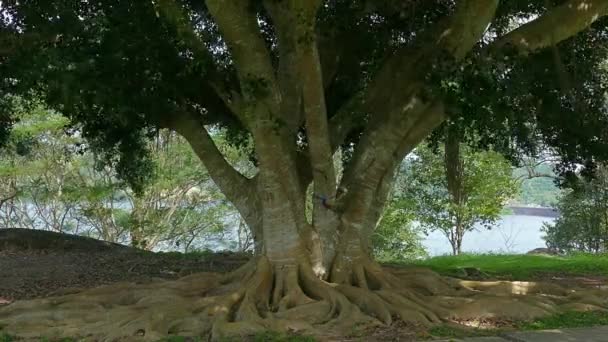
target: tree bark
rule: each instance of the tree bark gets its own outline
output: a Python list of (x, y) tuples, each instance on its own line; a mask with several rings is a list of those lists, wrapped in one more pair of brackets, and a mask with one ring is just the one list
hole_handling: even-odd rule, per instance
[(444, 162), (447, 180), (447, 186), (451, 202), (450, 215), (453, 222), (451, 243), (453, 248), (454, 255), (460, 255), (461, 249), (462, 239), (465, 233), (461, 218), (461, 210), (465, 203), (465, 191), (463, 181), (464, 166), (460, 153), (460, 133), (457, 127), (452, 124), (448, 124), (446, 131), (445, 154)]
[(547, 13), (507, 34), (493, 43), (489, 48), (496, 51), (505, 48), (503, 47), (513, 48), (522, 55), (526, 55), (535, 51), (551, 46), (571, 37), (587, 28), (595, 21), (608, 14), (608, 2), (601, 0), (569, 0), (553, 8)]

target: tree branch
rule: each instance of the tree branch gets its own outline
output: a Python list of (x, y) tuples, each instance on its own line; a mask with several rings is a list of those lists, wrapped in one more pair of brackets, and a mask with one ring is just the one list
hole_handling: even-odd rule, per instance
[(293, 135), (299, 130), (303, 123), (302, 98), (301, 83), (299, 77), (297, 68), (294, 68), (297, 62), (297, 53), (296, 26), (297, 14), (293, 9), (293, 3), (270, 0), (264, 0), (264, 6), (269, 14), (274, 26), (277, 39), (278, 68), (277, 73), (277, 81), (281, 91), (281, 106), (282, 118), (287, 125), (288, 132)]
[[(480, 1), (464, 0), (459, 2), (456, 10), (453, 15), (439, 22), (434, 28), (423, 34), (412, 45), (415, 49), (404, 47), (398, 50), (388, 59), (369, 85), (362, 97), (365, 110), (371, 113), (387, 113), (404, 106), (411, 101), (413, 93), (418, 93), (423, 86), (424, 78), (434, 63), (447, 61), (438, 61), (438, 57), (449, 55), (456, 61), (463, 59), (466, 55), (479, 40), (494, 17), (498, 4), (497, 0)], [(402, 90), (386, 92), (387, 87)]]
[[(267, 101), (275, 115), (278, 111), (278, 106), (280, 102), (280, 97), (269, 52), (261, 35), (256, 16), (251, 10), (249, 1), (237, 0), (206, 0), (207, 7), (217, 23), (222, 34), (230, 50), (238, 74), (242, 92), (246, 101), (257, 100)], [(244, 116), (250, 114), (245, 111), (240, 113)], [(251, 120), (245, 118), (246, 122)]]
[[(224, 105), (228, 109), (237, 117), (241, 111), (242, 101), (241, 97), (237, 89), (231, 89), (222, 73), (214, 63), (214, 57), (206, 47), (204, 42), (195, 31), (184, 9), (174, 0), (160, 0), (155, 3), (158, 16), (167, 23), (175, 28), (179, 39), (186, 43), (196, 59), (205, 63), (204, 80), (201, 85), (200, 94), (204, 94), (209, 97), (209, 93), (213, 92)], [(217, 111), (211, 110), (210, 112), (216, 113)], [(214, 106), (219, 107), (216, 102)], [(205, 102), (209, 102), (206, 97)]]
[(601, 17), (608, 15), (608, 1), (604, 0), (570, 0), (560, 5), (555, 7), (547, 13), (536, 19), (528, 23), (523, 25), (500, 38), (489, 47), (493, 50), (497, 50), (506, 47), (516, 48), (520, 54), (527, 54), (551, 46), (569, 38), (584, 30)]
[[(357, 178), (364, 180), (367, 170), (373, 170), (377, 167), (382, 168), (389, 164), (391, 158), (398, 158), (403, 156), (393, 154), (412, 128), (428, 110), (431, 102), (422, 100), (426, 86), (424, 78), (441, 53), (449, 53), (456, 62), (465, 57), (466, 53), (479, 41), (494, 16), (498, 4), (497, 0), (487, 1), (465, 0), (460, 2), (454, 14), (440, 23), (429, 33), (421, 35), (420, 40), (413, 45), (422, 47), (415, 51), (409, 51), (406, 47), (396, 52), (384, 65), (363, 95), (363, 105), (366, 111), (374, 114), (363, 136), (355, 154), (355, 159), (345, 174), (344, 181), (350, 182)], [(400, 89), (401, 91), (386, 92), (387, 88)]]
[(15, 192), (8, 196), (0, 199), (0, 207), (1, 209), (4, 204), (5, 203), (11, 200), (17, 196), (17, 192), (15, 190)]
[(215, 183), (232, 203), (236, 206), (239, 211), (243, 216), (247, 216), (249, 212), (254, 206), (250, 205), (255, 200), (249, 197), (254, 193), (254, 182), (244, 176), (230, 165), (223, 156), (213, 141), (207, 130), (197, 116), (188, 112), (177, 113), (171, 121), (167, 123), (167, 128), (173, 129), (185, 138), (204, 165)]
[(296, 50), (296, 66), (302, 90), (303, 106), (306, 123), (306, 132), (308, 139), (309, 151), (315, 188), (315, 192), (324, 194), (328, 196), (333, 195), (336, 187), (335, 172), (333, 164), (333, 152), (329, 135), (329, 131), (322, 74), (319, 55), (316, 42), (315, 23), (316, 14), (319, 7), (319, 1), (308, 1), (306, 2), (292, 2), (290, 8), (291, 12), (296, 14), (295, 33), (294, 37)]

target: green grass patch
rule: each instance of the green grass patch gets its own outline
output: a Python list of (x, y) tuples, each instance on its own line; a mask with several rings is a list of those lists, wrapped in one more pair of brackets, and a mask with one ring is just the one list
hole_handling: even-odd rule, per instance
[(597, 326), (604, 325), (608, 325), (608, 312), (596, 311), (591, 311), (587, 312), (567, 312), (553, 315), (527, 322), (522, 323), (517, 325), (517, 329), (524, 330), (540, 330), (553, 329), (576, 328)]
[(429, 337), (453, 338), (460, 339), (471, 337), (475, 337), (494, 336), (500, 331), (496, 329), (481, 329), (466, 327), (460, 327), (452, 325), (441, 325), (432, 328), (428, 331)]
[(409, 265), (428, 267), (443, 275), (456, 276), (462, 274), (461, 269), (467, 267), (476, 268), (485, 273), (492, 276), (516, 280), (525, 280), (537, 277), (543, 274), (580, 275), (608, 276), (608, 254), (600, 255), (579, 254), (570, 256), (522, 255), (478, 254), (465, 254), (457, 256), (442, 256), (416, 261), (412, 261)]
[(428, 332), (428, 337), (433, 338), (437, 337), (442, 338), (452, 338), (461, 339), (471, 337), (496, 336), (506, 332), (538, 330), (581, 328), (605, 325), (608, 325), (608, 312), (597, 311), (581, 312), (570, 311), (570, 312), (561, 313), (548, 316), (529, 321), (515, 322), (513, 326), (508, 328), (484, 329), (463, 326), (461, 327), (453, 324), (449, 325), (442, 325), (431, 328)]
[(11, 342), (15, 341), (15, 338), (13, 336), (6, 334), (0, 332), (0, 342)]

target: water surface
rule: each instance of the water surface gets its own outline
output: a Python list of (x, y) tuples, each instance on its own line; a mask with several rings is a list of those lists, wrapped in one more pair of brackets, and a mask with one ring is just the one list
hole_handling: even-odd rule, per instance
[[(525, 253), (533, 249), (546, 246), (543, 239), (544, 233), (540, 231), (544, 222), (551, 223), (556, 219), (549, 217), (514, 215), (505, 215), (498, 221), (493, 229), (489, 230), (482, 227), (465, 235), (463, 241), (463, 252), (480, 253)], [(451, 254), (451, 247), (445, 235), (439, 232), (432, 232), (425, 238), (423, 243), (428, 252), (431, 256)]]

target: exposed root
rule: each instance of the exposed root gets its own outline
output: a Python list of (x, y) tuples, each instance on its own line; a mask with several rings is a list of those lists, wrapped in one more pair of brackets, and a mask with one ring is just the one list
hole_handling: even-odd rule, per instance
[(390, 324), (396, 319), (409, 323), (428, 326), (450, 319), (481, 319), (486, 318), (527, 319), (565, 310), (608, 309), (608, 297), (606, 291), (598, 290), (565, 289), (558, 286), (528, 282), (473, 282), (441, 277), (431, 271), (418, 269), (387, 270), (370, 260), (362, 259), (352, 265), (340, 283), (330, 283), (319, 279), (306, 261), (285, 265), (270, 264), (266, 258), (259, 258), (227, 276), (211, 274), (198, 274), (175, 281), (165, 281), (142, 285), (122, 283), (59, 297), (19, 302), (0, 308), (0, 324), (7, 332), (24, 338), (49, 337), (78, 337), (93, 340), (107, 340), (154, 341), (169, 335), (192, 336), (209, 336), (213, 341), (229, 336), (244, 336), (267, 330), (312, 334), (348, 334), (355, 325), (364, 327)]

